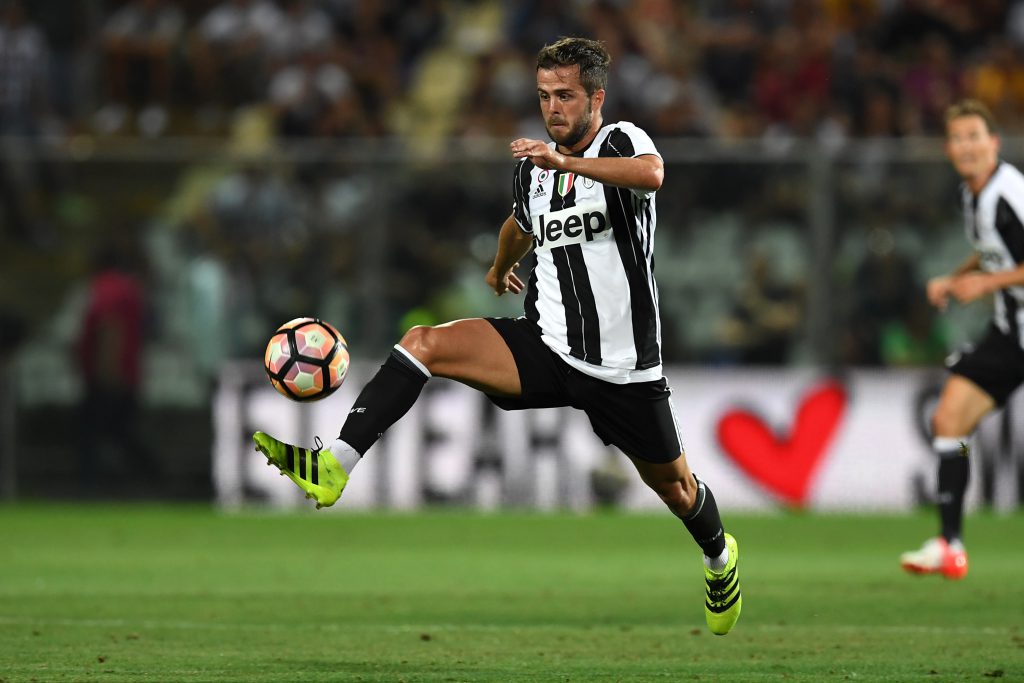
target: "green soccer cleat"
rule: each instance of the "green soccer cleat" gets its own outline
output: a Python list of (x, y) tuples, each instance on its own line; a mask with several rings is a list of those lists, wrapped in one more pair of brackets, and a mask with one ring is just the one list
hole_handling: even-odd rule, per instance
[(709, 628), (715, 635), (726, 635), (733, 627), (741, 614), (742, 600), (738, 574), (738, 546), (734, 537), (726, 532), (725, 540), (729, 553), (729, 560), (724, 570), (720, 574), (705, 567), (706, 593), (705, 616)]
[(291, 445), (278, 440), (265, 433), (257, 431), (253, 434), (256, 450), (261, 452), (268, 458), (268, 463), (277, 467), (282, 475), (286, 475), (304, 491), (307, 498), (316, 500), (316, 509), (331, 506), (338, 500), (348, 481), (349, 475), (329, 451), (322, 448), (322, 442), (317, 438), (318, 449), (311, 450)]

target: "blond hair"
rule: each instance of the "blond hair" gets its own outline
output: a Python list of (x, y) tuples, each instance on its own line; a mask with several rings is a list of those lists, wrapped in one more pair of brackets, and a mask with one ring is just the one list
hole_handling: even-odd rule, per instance
[(948, 107), (945, 114), (945, 121), (947, 128), (951, 122), (957, 119), (969, 116), (979, 116), (984, 122), (989, 134), (993, 134), (997, 133), (995, 120), (990, 110), (985, 104), (978, 100), (969, 98), (961, 100)]

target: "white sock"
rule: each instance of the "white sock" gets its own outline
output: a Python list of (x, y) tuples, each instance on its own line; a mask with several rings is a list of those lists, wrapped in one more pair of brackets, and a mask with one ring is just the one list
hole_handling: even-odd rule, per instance
[(706, 555), (704, 557), (704, 563), (707, 568), (716, 573), (721, 573), (727, 565), (729, 560), (729, 551), (727, 545), (719, 556), (712, 558)]
[(357, 451), (344, 441), (338, 439), (333, 442), (328, 449), (338, 462), (344, 469), (346, 473), (351, 474), (354, 468), (361, 458), (361, 456)]

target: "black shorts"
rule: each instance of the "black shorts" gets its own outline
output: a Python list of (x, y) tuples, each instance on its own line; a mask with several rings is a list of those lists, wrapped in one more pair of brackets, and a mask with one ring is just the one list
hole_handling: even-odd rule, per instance
[(1024, 352), (1016, 340), (1002, 332), (993, 324), (979, 343), (966, 351), (954, 353), (948, 361), (949, 370), (968, 379), (989, 394), (998, 406), (1003, 406), (1009, 397), (1024, 381)]
[(605, 444), (615, 446), (629, 456), (652, 463), (666, 463), (675, 460), (683, 451), (671, 404), (671, 392), (664, 377), (655, 381), (625, 384), (614, 384), (586, 375), (567, 364), (543, 342), (536, 326), (524, 318), (487, 318), (507, 343), (517, 364), (521, 385), (521, 395), (517, 397), (488, 396), (493, 403), (504, 410), (513, 410), (570, 406), (584, 411), (589, 418), (594, 431)]

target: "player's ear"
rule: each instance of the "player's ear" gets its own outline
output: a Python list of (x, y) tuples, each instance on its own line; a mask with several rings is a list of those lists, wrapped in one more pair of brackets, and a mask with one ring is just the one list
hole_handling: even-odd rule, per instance
[(599, 89), (595, 91), (591, 98), (591, 105), (592, 111), (596, 113), (596, 112), (600, 110), (603, 104), (605, 97), (605, 89)]

